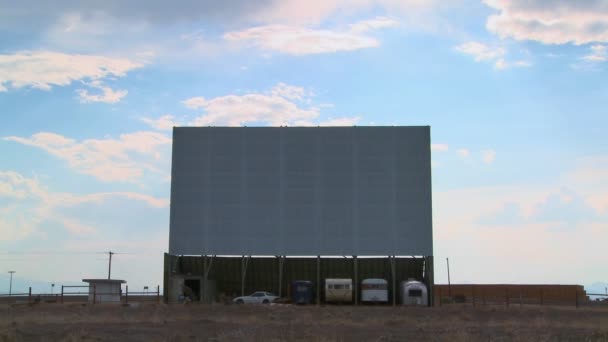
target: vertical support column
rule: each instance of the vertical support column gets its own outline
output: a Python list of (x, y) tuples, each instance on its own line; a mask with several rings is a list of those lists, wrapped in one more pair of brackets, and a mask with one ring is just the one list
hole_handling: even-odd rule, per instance
[(125, 301), (127, 305), (128, 303), (128, 285), (126, 285), (125, 297)]
[(64, 302), (64, 297), (63, 299), (64, 291), (64, 285), (62, 285), (61, 290), (61, 301), (60, 301), (62, 305)]
[(244, 296), (245, 294), (244, 289), (245, 291), (245, 283), (247, 267), (250, 256), (246, 257), (243, 254), (242, 258), (241, 269), (241, 296)]
[(201, 256), (203, 263), (203, 277), (202, 281), (201, 288), (202, 293), (200, 297), (202, 303), (207, 303), (206, 299), (207, 295), (207, 259), (206, 255), (202, 254)]
[(434, 273), (433, 256), (426, 256), (425, 259), (425, 273), (427, 281), (428, 293), (429, 298), (428, 303), (430, 307), (434, 306)]
[(357, 255), (353, 256), (354, 276), (354, 285), (353, 283), (354, 289), (354, 294), (355, 298), (354, 302), (357, 306), (359, 302), (359, 289), (358, 270), (358, 264)]
[(31, 304), (31, 300), (32, 292), (31, 287), (29, 287), (28, 298), (28, 304)]
[(317, 272), (316, 291), (316, 304), (319, 305), (320, 305), (320, 300), (321, 294), (320, 287), (321, 289), (320, 268), (321, 262), (320, 255), (318, 255), (317, 258)]
[(96, 299), (97, 295), (96, 290), (96, 286), (94, 283), (93, 288), (93, 304), (96, 304), (97, 298)]
[(282, 297), (282, 290), (283, 270), (283, 266), (285, 258), (284, 256), (278, 256), (279, 265), (278, 288), (278, 296), (281, 297)]
[(392, 290), (393, 293), (392, 298), (392, 305), (396, 307), (396, 299), (398, 292), (396, 286), (396, 268), (395, 264), (396, 260), (395, 261), (395, 256), (389, 256), (389, 258), (391, 266), (391, 270)]
[(160, 302), (160, 287), (161, 286), (157, 285), (157, 304), (161, 303)]

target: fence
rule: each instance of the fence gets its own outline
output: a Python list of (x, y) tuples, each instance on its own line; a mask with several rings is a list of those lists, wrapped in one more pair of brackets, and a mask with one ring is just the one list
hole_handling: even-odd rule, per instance
[[(459, 285), (435, 285), (435, 305), (440, 306), (453, 304), (470, 305), (474, 307), (479, 306), (516, 306), (533, 305), (572, 306), (576, 307), (585, 306), (603, 306), (608, 307), (608, 295), (604, 294), (587, 294), (584, 290), (582, 286), (576, 285)], [(596, 297), (591, 301), (590, 296)]]
[(27, 293), (22, 293), (0, 294), (0, 303), (14, 304), (17, 303), (24, 303), (31, 304), (44, 302), (45, 303), (84, 303), (86, 302), (94, 304), (106, 303), (127, 304), (137, 302), (149, 302), (160, 303), (160, 286), (158, 286), (152, 291), (130, 291), (127, 285), (124, 292), (114, 293), (99, 291), (95, 285), (87, 286), (81, 286), (61, 285), (61, 292), (56, 294), (41, 293), (33, 294), (30, 286)]

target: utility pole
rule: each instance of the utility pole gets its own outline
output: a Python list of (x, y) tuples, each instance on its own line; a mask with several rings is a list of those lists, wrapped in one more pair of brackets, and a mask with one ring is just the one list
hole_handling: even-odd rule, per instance
[(9, 291), (9, 297), (12, 293), (12, 282), (13, 274), (17, 272), (15, 271), (8, 271), (9, 275), (10, 273)]
[(451, 297), (451, 286), (450, 277), (449, 262), (449, 258), (446, 258), (447, 266), (448, 282), (448, 296)]
[(111, 269), (112, 255), (115, 254), (114, 252), (110, 251), (108, 252), (109, 256), (109, 260), (108, 273), (108, 279), (111, 279)]

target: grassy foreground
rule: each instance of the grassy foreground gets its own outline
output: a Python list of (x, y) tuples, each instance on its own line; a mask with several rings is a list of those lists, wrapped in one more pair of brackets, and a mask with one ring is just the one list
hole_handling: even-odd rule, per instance
[(0, 341), (407, 341), (496, 341), (608, 341), (608, 308), (540, 307), (465, 307), (455, 305), (431, 308), (326, 306), (319, 307), (311, 306), (302, 307), (282, 305), (237, 306), (233, 305), (167, 305), (147, 304), (127, 306), (68, 304), (41, 304), (37, 305), (0, 305)]

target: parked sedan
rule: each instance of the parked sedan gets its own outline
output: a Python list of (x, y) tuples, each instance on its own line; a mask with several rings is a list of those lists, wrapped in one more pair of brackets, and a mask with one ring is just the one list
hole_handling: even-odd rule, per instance
[(279, 297), (269, 292), (257, 291), (250, 295), (246, 296), (237, 297), (233, 299), (233, 302), (239, 304), (251, 303), (256, 304), (268, 304), (272, 302)]

